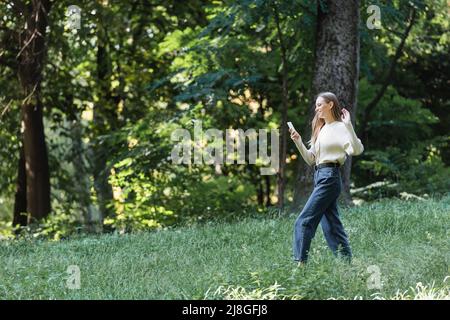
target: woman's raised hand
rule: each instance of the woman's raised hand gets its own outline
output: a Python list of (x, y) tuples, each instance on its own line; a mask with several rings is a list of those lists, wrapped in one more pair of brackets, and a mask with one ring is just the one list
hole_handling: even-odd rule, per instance
[(351, 118), (350, 113), (347, 109), (343, 108), (342, 109), (342, 113), (341, 118), (344, 124), (347, 125), (351, 125)]

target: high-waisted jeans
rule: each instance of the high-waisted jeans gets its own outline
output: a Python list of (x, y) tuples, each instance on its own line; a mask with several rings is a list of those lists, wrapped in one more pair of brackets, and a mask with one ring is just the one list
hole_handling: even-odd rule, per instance
[(294, 228), (293, 243), (293, 248), (294, 260), (300, 262), (306, 262), (311, 243), (320, 221), (323, 232), (328, 245), (335, 255), (341, 254), (350, 262), (352, 254), (347, 235), (340, 219), (337, 200), (342, 188), (342, 182), (339, 168), (335, 167), (324, 167), (315, 170), (314, 177), (314, 189), (300, 214), (296, 220)]

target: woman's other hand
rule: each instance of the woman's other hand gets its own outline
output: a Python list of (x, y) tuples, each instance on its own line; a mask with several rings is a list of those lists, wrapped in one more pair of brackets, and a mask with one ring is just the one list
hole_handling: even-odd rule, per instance
[(301, 137), (299, 133), (292, 129), (289, 130), (291, 134), (291, 139), (295, 142), (299, 142), (301, 141)]

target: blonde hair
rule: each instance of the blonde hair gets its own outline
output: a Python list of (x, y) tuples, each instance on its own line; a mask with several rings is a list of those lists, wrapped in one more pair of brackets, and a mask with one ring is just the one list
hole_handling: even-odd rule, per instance
[[(331, 113), (335, 121), (342, 121), (340, 116), (341, 114), (341, 106), (335, 94), (328, 92), (321, 92), (315, 97), (314, 101), (314, 105), (318, 97), (322, 97), (328, 104), (331, 100), (333, 102), (333, 106), (331, 109)], [(313, 119), (311, 123), (311, 130), (312, 128), (311, 138), (308, 145), (312, 146), (315, 142), (317, 138), (320, 131), (325, 124), (325, 120), (318, 117), (317, 112), (316, 112)]]

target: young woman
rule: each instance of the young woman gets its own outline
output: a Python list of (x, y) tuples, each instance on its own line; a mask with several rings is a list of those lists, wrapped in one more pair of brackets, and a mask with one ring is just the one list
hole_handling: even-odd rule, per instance
[(307, 261), (308, 253), (313, 238), (320, 221), (328, 245), (336, 256), (339, 252), (350, 261), (352, 254), (347, 235), (340, 219), (337, 200), (342, 188), (342, 182), (339, 167), (343, 165), (348, 155), (360, 155), (364, 149), (360, 139), (356, 135), (352, 125), (349, 112), (341, 107), (335, 95), (329, 92), (325, 92), (318, 95), (316, 101), (315, 115), (312, 124), (312, 132), (309, 150), (305, 147), (299, 134), (294, 130), (290, 130), (291, 136), (306, 163), (314, 166), (314, 189), (302, 211), (295, 222), (293, 240), (293, 246), (294, 260), (301, 264)]

